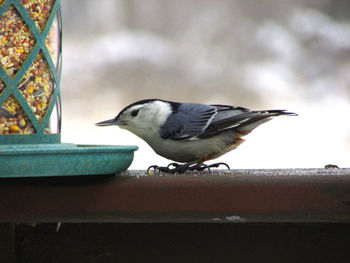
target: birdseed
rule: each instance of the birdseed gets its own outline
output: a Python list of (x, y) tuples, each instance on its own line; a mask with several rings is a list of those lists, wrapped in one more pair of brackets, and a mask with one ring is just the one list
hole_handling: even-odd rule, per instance
[[(36, 43), (35, 38), (27, 25), (13, 5), (10, 5), (8, 9), (3, 13), (0, 19), (0, 65), (10, 78), (14, 78)], [(44, 119), (50, 104), (55, 87), (55, 83), (48, 64), (41, 49), (19, 82), (17, 86), (19, 92), (23, 97), (39, 122)], [(15, 96), (11, 94), (0, 107), (0, 134), (31, 134), (36, 132), (33, 126)], [(33, 21), (40, 33), (44, 30), (54, 4), (54, 0), (21, 0), (22, 4)], [(59, 53), (59, 31), (57, 18), (55, 18), (45, 40), (45, 44), (52, 59), (54, 65), (57, 66)], [(0, 77), (0, 97), (5, 89), (5, 82)], [(51, 133), (50, 129), (46, 128), (44, 133)], [(0, 0), (0, 5), (4, 2)]]

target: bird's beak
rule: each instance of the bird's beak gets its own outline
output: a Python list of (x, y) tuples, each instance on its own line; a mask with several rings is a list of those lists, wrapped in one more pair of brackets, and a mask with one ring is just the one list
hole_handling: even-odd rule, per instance
[(119, 124), (118, 120), (112, 119), (108, 120), (107, 120), (100, 122), (96, 123), (97, 126), (106, 126), (117, 125)]

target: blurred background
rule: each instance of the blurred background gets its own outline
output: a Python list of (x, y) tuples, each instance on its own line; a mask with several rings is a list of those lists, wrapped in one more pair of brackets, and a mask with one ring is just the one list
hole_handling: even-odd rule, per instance
[(149, 146), (137, 137), (117, 127), (95, 127), (96, 122), (112, 118), (123, 108), (134, 101), (147, 98), (159, 98), (184, 102), (227, 104), (257, 109), (285, 109), (298, 113), (299, 117), (279, 117), (261, 126), (245, 138), (248, 140), (235, 150), (215, 160), (226, 162), (233, 168), (276, 168), (321, 167), (330, 163), (349, 168), (350, 149), (350, 1), (322, 0), (264, 0), (256, 1), (234, 0), (179, 0), (175, 1), (167, 0), (83, 0), (63, 1), (63, 71), (61, 84), (63, 101), (62, 141), (74, 143), (126, 145), (139, 145), (131, 169), (144, 169), (153, 164), (165, 165), (170, 161), (156, 155)]

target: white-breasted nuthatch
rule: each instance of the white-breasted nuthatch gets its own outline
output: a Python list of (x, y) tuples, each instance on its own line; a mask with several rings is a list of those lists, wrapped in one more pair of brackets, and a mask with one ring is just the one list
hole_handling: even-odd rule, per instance
[[(298, 115), (284, 110), (272, 110), (254, 111), (246, 108), (224, 105), (209, 105), (194, 103), (182, 103), (156, 99), (147, 99), (133, 103), (122, 110), (115, 118), (97, 123), (98, 126), (105, 126), (116, 125), (133, 133), (148, 143), (156, 153), (166, 158), (183, 164), (172, 163), (167, 167), (150, 166), (152, 168), (167, 172), (183, 172), (189, 170), (201, 170), (212, 167), (217, 167), (221, 164), (228, 166), (224, 163), (220, 163), (209, 165), (202, 164), (204, 162), (216, 158), (234, 149), (244, 141), (242, 137), (246, 135), (259, 125), (268, 121), (273, 117), (281, 115)], [(169, 168), (172, 164), (175, 168)]]

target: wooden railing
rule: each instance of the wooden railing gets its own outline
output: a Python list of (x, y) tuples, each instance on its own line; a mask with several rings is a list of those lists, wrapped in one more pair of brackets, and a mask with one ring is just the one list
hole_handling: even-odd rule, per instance
[(216, 223), (231, 222), (235, 223), (264, 222), (310, 222), (314, 223), (325, 222), (350, 222), (350, 169), (332, 168), (328, 169), (279, 169), (257, 170), (214, 170), (210, 172), (192, 172), (179, 175), (172, 175), (160, 173), (145, 175), (145, 171), (128, 171), (119, 175), (105, 176), (98, 175), (92, 176), (4, 179), (0, 179), (0, 222), (158, 222), (209, 222)]

